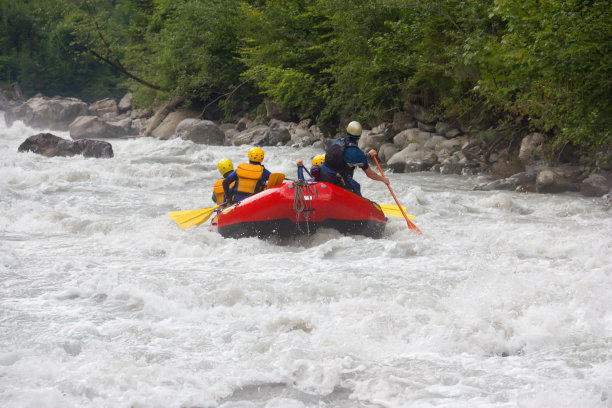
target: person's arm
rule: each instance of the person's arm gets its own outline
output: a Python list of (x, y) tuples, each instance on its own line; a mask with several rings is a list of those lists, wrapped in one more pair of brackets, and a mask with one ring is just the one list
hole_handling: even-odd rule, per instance
[(264, 168), (261, 180), (267, 183), (268, 180), (271, 174), (271, 172), (265, 168)]
[[(387, 185), (391, 184), (390, 183), (389, 179), (386, 177), (384, 177), (379, 174), (375, 172), (370, 168), (369, 167), (365, 169), (364, 168), (365, 175), (371, 179), (378, 181), (381, 181)], [(368, 152), (368, 156), (374, 157), (377, 155), (376, 151), (373, 149)]]
[(226, 199), (231, 197), (230, 184), (237, 179), (237, 175), (235, 170), (229, 176), (224, 179), (222, 185), (223, 183), (224, 196)]
[(271, 174), (271, 172), (264, 167), (263, 172), (261, 177), (257, 182), (255, 190), (256, 193), (262, 191), (266, 189), (267, 183)]
[(298, 167), (297, 172), (297, 176), (299, 180), (304, 180), (303, 169), (304, 169), (303, 165), (303, 161), (302, 159), (298, 159), (296, 163), (297, 167)]

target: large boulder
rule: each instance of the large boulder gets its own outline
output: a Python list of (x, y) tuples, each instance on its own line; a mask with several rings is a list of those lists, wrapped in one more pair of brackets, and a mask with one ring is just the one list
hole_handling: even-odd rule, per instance
[(461, 149), (462, 144), (460, 140), (456, 139), (447, 139), (443, 137), (435, 134), (432, 138), (425, 143), (425, 147), (428, 148), (434, 149), (437, 155), (441, 157), (450, 156)]
[(416, 144), (412, 144), (394, 154), (387, 162), (387, 164), (395, 173), (413, 172), (417, 172), (429, 169), (437, 163), (438, 159), (432, 150), (425, 150)]
[(403, 149), (410, 144), (415, 143), (422, 145), (428, 140), (430, 139), (432, 134), (428, 132), (425, 132), (417, 128), (411, 128), (400, 132), (393, 137), (393, 142), (399, 147), (397, 148)]
[[(150, 135), (156, 138), (163, 140), (167, 140), (171, 138), (174, 134), (179, 124), (184, 120), (190, 118), (192, 119), (197, 117), (200, 114), (197, 112), (185, 109), (181, 109), (167, 114), (160, 124), (151, 131)], [(155, 121), (155, 116), (150, 119)]]
[(58, 97), (54, 98), (40, 97), (30, 98), (26, 103), (5, 112), (5, 120), (9, 128), (16, 120), (21, 120), (28, 126), (41, 129), (48, 129), (65, 131), (69, 129), (69, 126), (77, 117), (87, 115), (88, 108), (86, 103), (75, 98), (64, 98)]
[(569, 191), (579, 191), (580, 185), (557, 169), (555, 168), (545, 168), (539, 172), (536, 178), (536, 192), (541, 193), (559, 193)]
[[(320, 140), (320, 136), (312, 133), (310, 129), (306, 129), (298, 127), (293, 130), (290, 135), (290, 140), (293, 145), (296, 145), (301, 147), (313, 145), (312, 144), (317, 141)], [(317, 128), (313, 126), (313, 128), (319, 129)]]
[(594, 173), (588, 176), (580, 185), (580, 191), (583, 195), (591, 197), (600, 197), (605, 195), (611, 191), (612, 187), (612, 174), (605, 173), (601, 174)]
[(383, 131), (381, 133), (367, 132), (369, 133), (364, 132), (364, 133), (360, 138), (358, 144), (360, 149), (365, 151), (369, 151), (371, 149), (375, 149), (377, 152), (383, 144), (389, 141), (389, 135)]
[(538, 160), (542, 159), (544, 154), (544, 144), (546, 139), (544, 134), (540, 133), (531, 133), (522, 139), (518, 156), (519, 160), (525, 163), (529, 163)]
[(392, 143), (385, 143), (380, 146), (377, 156), (380, 162), (388, 162), (389, 159), (395, 154), (399, 151), (398, 147)]
[(283, 144), (291, 140), (291, 136), (287, 127), (271, 128), (265, 125), (258, 125), (254, 127), (244, 130), (233, 136), (233, 145), (240, 145), (249, 144), (261, 146), (266, 146)]
[(291, 141), (292, 137), (288, 127), (277, 127), (275, 128), (271, 128), (268, 137), (267, 144), (271, 146), (279, 146), (284, 145), (290, 141)]
[(189, 118), (181, 121), (176, 128), (173, 138), (180, 138), (186, 140), (190, 140), (197, 144), (201, 144), (221, 146), (224, 145), (225, 139), (225, 134), (214, 122), (207, 120), (202, 120)]
[(108, 120), (115, 118), (119, 112), (118, 106), (115, 100), (111, 98), (107, 98), (95, 102), (89, 106), (89, 111), (92, 115), (96, 115), (101, 118)]
[(70, 136), (74, 140), (93, 138), (118, 138), (127, 136), (130, 134), (130, 130), (124, 126), (111, 124), (102, 120), (96, 116), (80, 116), (71, 123), (69, 127)]
[(131, 110), (132, 109), (133, 101), (133, 94), (131, 93), (126, 93), (122, 99), (120, 101), (117, 107), (120, 113), (123, 113)]
[(474, 190), (484, 191), (497, 190), (527, 191), (535, 191), (536, 172), (520, 172), (509, 177), (496, 180), (475, 186)]
[(18, 148), (18, 152), (31, 152), (48, 157), (62, 156), (69, 157), (80, 154), (85, 157), (100, 158), (110, 158), (114, 155), (111, 143), (103, 141), (83, 139), (74, 141), (64, 139), (49, 133), (41, 133), (28, 137)]
[[(184, 99), (180, 97), (176, 97), (165, 104), (159, 108), (147, 122), (147, 126), (144, 132), (146, 136), (153, 136), (159, 138), (159, 133), (163, 136), (167, 136), (166, 139), (170, 137), (173, 134), (176, 127), (180, 121), (176, 122), (175, 127), (168, 133), (167, 129), (160, 130), (157, 136), (153, 133), (163, 122), (166, 117), (179, 106), (183, 103)], [(183, 119), (187, 118), (189, 116), (185, 116)]]
[(449, 138), (453, 138), (458, 136), (462, 133), (459, 129), (459, 124), (457, 120), (451, 119), (452, 120), (441, 121), (436, 123), (435, 128), (435, 132), (440, 135)]

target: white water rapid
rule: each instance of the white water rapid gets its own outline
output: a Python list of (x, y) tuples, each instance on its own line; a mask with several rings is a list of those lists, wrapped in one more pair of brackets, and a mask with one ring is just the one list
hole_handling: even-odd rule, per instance
[[(388, 174), (395, 193), (424, 235), (411, 234), (403, 219), (391, 218), (382, 240), (321, 231), (307, 239), (279, 242), (255, 239), (226, 239), (202, 226), (182, 231), (167, 215), (168, 211), (210, 207), (217, 160), (228, 156), (235, 164), (245, 161), (248, 147), (210, 147), (180, 140), (163, 141), (150, 138), (111, 141), (115, 155), (113, 159), (49, 158), (16, 150), (28, 136), (40, 132), (17, 122), (8, 130), (0, 116), (0, 408), (61, 408), (84, 407), (132, 408), (475, 407), (612, 408), (612, 212), (602, 200), (572, 194), (550, 195), (472, 191), (478, 178), (432, 174)], [(320, 153), (312, 148), (267, 147), (264, 165), (295, 179), (295, 160)], [(382, 203), (395, 203), (383, 183), (368, 180), (363, 173), (355, 175), (366, 197)], [(68, 133), (51, 132), (67, 139)]]

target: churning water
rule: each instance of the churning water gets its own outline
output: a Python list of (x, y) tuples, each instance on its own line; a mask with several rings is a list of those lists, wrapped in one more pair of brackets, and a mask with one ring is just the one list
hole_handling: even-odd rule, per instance
[[(0, 406), (5, 408), (128, 407), (220, 407), (225, 408), (282, 407), (612, 407), (612, 212), (603, 201), (574, 194), (548, 195), (471, 191), (478, 178), (431, 174), (389, 174), (394, 191), (425, 235), (410, 233), (403, 219), (391, 218), (384, 237), (378, 240), (323, 231), (307, 238), (287, 242), (223, 238), (205, 225), (183, 231), (167, 215), (168, 211), (211, 207), (212, 184), (218, 177), (216, 162), (226, 156), (237, 164), (245, 160), (248, 147), (210, 147), (179, 140), (162, 141), (150, 138), (113, 141), (114, 159), (49, 158), (16, 150), (27, 137), (38, 132), (18, 122), (8, 130), (0, 117)], [(295, 179), (295, 160), (319, 154), (314, 149), (266, 148), (265, 166)], [(382, 203), (394, 203), (385, 185), (356, 174), (366, 197)]]

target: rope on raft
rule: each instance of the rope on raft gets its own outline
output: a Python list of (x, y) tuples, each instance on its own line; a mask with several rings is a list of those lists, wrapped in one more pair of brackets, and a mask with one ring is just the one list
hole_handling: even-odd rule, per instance
[(294, 182), (294, 192), (293, 211), (298, 214), (297, 220), (299, 225), (299, 217), (302, 213), (306, 222), (308, 236), (310, 233), (309, 223), (308, 223), (310, 212), (313, 211), (312, 204), (312, 196), (318, 196), (316, 188), (313, 188), (313, 185), (303, 180), (298, 180)]

